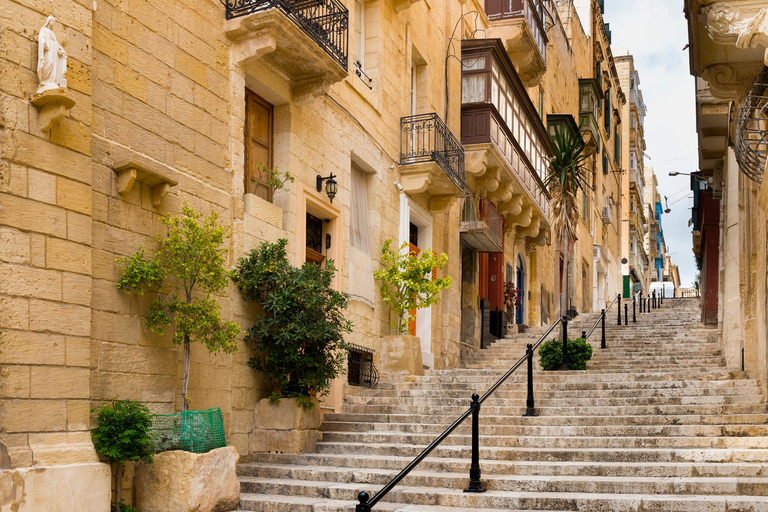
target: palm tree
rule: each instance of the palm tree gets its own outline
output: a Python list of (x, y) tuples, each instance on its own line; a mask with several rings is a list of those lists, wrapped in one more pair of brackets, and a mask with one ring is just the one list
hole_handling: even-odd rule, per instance
[(555, 132), (551, 139), (552, 148), (554, 155), (550, 161), (548, 170), (543, 182), (543, 187), (550, 195), (552, 226), (553, 232), (560, 234), (564, 265), (561, 286), (560, 309), (560, 317), (564, 316), (567, 310), (569, 258), (570, 247), (572, 243), (576, 241), (576, 228), (578, 221), (578, 213), (577, 194), (580, 189), (585, 190), (588, 186), (584, 169), (584, 165), (588, 157), (584, 154), (586, 145), (578, 132), (574, 133), (570, 130), (555, 126)]

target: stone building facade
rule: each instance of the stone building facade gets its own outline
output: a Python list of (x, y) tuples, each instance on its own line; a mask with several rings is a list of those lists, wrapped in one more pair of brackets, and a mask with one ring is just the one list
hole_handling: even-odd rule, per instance
[[(24, 495), (31, 510), (101, 512), (110, 491), (110, 468), (99, 462), (90, 438), (93, 406), (116, 397), (139, 400), (159, 414), (180, 410), (181, 352), (169, 335), (159, 337), (144, 326), (148, 299), (117, 291), (121, 259), (142, 247), (152, 251), (163, 228), (160, 218), (177, 214), (184, 202), (201, 212), (216, 211), (232, 231), (227, 243), (229, 267), (261, 242), (287, 238), (291, 264), (332, 259), (339, 270), (333, 287), (351, 294), (349, 316), (355, 327), (348, 341), (373, 350), (377, 361), (388, 356), (384, 335), (393, 333), (393, 313), (383, 303), (372, 277), (386, 239), (448, 254), (449, 264), (441, 272), (455, 282), (430, 309), (420, 310), (411, 329), (420, 339), (423, 366), (436, 369), (457, 367), (464, 355), (480, 349), (491, 312), (503, 299), (502, 283), (512, 282), (524, 292), (515, 323), (541, 326), (555, 320), (562, 268), (559, 249), (551, 236), (548, 196), (539, 186), (551, 152), (547, 136), (555, 124), (581, 132), (590, 147), (589, 188), (582, 196), (578, 238), (570, 266), (570, 305), (582, 312), (604, 307), (621, 288), (622, 157), (628, 153), (621, 109), (627, 101), (610, 48), (610, 37), (599, 2), (525, 1), (526, 11), (511, 11), (489, 0), (323, 0), (322, 18), (311, 18), (304, 2), (284, 2), (295, 10), (288, 14), (270, 0), (241, 4), (117, 1), (43, 3), (11, 0), (4, 7), (0, 84), (0, 479), (13, 490), (0, 506), (17, 506)], [(260, 449), (253, 407), (271, 391), (247, 363), (252, 349), (242, 340), (234, 355), (210, 354), (203, 346), (193, 346), (189, 394), (193, 409), (222, 408), (228, 442), (244, 456)], [(55, 32), (68, 57), (67, 89), (52, 103), (37, 96), (37, 33), (51, 15), (56, 17)], [(219, 298), (223, 316), (249, 328), (256, 313), (231, 284)], [(490, 239), (497, 247), (471, 245), (472, 222), (488, 221), (491, 210), (502, 227)], [(276, 191), (267, 186), (261, 165), (293, 174), (297, 180)], [(323, 403), (325, 411), (339, 408), (344, 384), (339, 379)], [(332, 198), (326, 186), (332, 174), (338, 188)]]
[(760, 379), (765, 393), (768, 376), (768, 315), (766, 295), (766, 238), (768, 202), (768, 188), (765, 178), (766, 149), (757, 142), (768, 128), (762, 120), (753, 125), (743, 120), (753, 117), (754, 97), (764, 94), (766, 79), (763, 73), (767, 61), (768, 23), (765, 18), (765, 3), (756, 0), (718, 1), (685, 0), (684, 5), (689, 31), (691, 73), (696, 79), (696, 109), (699, 146), (699, 173), (690, 178), (694, 197), (692, 222), (694, 253), (700, 268), (702, 320), (718, 327), (723, 351), (731, 368), (745, 368), (751, 378)]

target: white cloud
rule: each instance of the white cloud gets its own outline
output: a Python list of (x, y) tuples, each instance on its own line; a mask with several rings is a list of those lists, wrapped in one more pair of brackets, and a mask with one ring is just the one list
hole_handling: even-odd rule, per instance
[(695, 82), (689, 71), (688, 50), (682, 50), (689, 40), (681, 2), (668, 0), (605, 0), (605, 21), (610, 24), (612, 35), (612, 48), (627, 48), (634, 57), (636, 67), (640, 74), (641, 87), (648, 110), (645, 125), (646, 152), (653, 160), (646, 160), (646, 165), (653, 165), (658, 178), (660, 195), (670, 197), (671, 213), (662, 216), (662, 224), (668, 248), (674, 262), (679, 265), (682, 285), (689, 286), (693, 280), (696, 270), (692, 251), (691, 230), (687, 223), (691, 216), (692, 199), (684, 199), (672, 204), (676, 200), (685, 197), (689, 182), (686, 176), (670, 177), (669, 171), (692, 172), (698, 170), (697, 141), (695, 126)]

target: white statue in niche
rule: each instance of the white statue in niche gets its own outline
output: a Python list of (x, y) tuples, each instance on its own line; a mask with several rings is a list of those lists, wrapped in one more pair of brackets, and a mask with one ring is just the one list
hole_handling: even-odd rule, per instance
[(38, 41), (39, 45), (38, 52), (38, 63), (37, 70), (39, 81), (38, 93), (53, 89), (64, 88), (68, 85), (65, 76), (67, 64), (67, 55), (65, 51), (59, 44), (52, 28), (56, 20), (54, 16), (49, 16), (40, 30)]

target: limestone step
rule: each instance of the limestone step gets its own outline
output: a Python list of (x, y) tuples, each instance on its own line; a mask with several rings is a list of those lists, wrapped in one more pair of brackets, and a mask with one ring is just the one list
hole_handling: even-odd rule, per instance
[[(482, 460), (482, 475), (512, 475), (569, 476), (666, 477), (670, 478), (681, 477), (768, 477), (768, 465), (757, 463), (712, 463), (676, 461), (672, 462), (603, 462), (599, 463), (576, 461), (524, 461)], [(245, 476), (264, 476), (262, 469), (275, 466), (300, 470), (306, 467), (334, 467), (361, 469), (385, 469), (397, 473), (412, 460), (406, 457), (344, 454), (313, 454), (256, 454), (254, 462), (242, 464), (238, 467), (238, 474)], [(418, 468), (424, 471), (451, 472), (467, 475), (470, 465), (469, 459), (427, 457)]]
[[(768, 423), (768, 414), (764, 412), (759, 414), (741, 414), (725, 415), (721, 414), (699, 415), (640, 415), (548, 416), (541, 415), (532, 417), (527, 417), (520, 415), (504, 416), (483, 414), (482, 425), (553, 425), (576, 426), (609, 425), (654, 425), (658, 424), (687, 425), (702, 424), (706, 425), (727, 424), (738, 424), (751, 425)], [(325, 416), (327, 421), (394, 423), (413, 422), (421, 424), (439, 424), (447, 427), (456, 419), (457, 415), (442, 415), (428, 414), (424, 415), (406, 414), (373, 414), (351, 413), (332, 413)]]
[[(480, 454), (481, 459), (496, 460), (609, 462), (696, 462), (768, 462), (768, 449), (736, 448), (613, 448), (563, 448), (519, 447), (515, 448), (486, 446), (481, 445)], [(427, 445), (412, 445), (377, 443), (366, 444), (333, 442), (320, 442), (317, 446), (318, 453), (331, 454), (348, 453), (360, 455), (371, 454), (386, 456), (416, 457)], [(444, 444), (437, 447), (432, 453), (437, 457), (456, 457), (469, 459), (471, 451), (470, 446)]]
[[(764, 449), (768, 450), (768, 437), (714, 436), (595, 436), (581, 435), (577, 437), (564, 437), (559, 435), (479, 435), (480, 447), (497, 448), (566, 448), (570, 449), (589, 448), (683, 448)], [(322, 443), (377, 443), (395, 445), (406, 444), (427, 446), (436, 436), (432, 433), (408, 433), (388, 431), (358, 432), (325, 431), (322, 438)], [(441, 446), (471, 446), (471, 435), (454, 434), (444, 440)]]
[[(480, 510), (496, 509), (507, 510), (550, 510), (640, 512), (671, 510), (680, 512), (768, 511), (768, 497), (749, 495), (715, 495), (709, 494), (689, 495), (667, 494), (632, 494), (560, 492), (530, 492), (493, 490), (483, 493), (465, 493), (462, 489), (398, 486), (386, 496), (386, 501), (412, 505), (411, 510), (423, 510), (421, 506), (447, 506)], [(325, 500), (347, 501), (347, 504), (329, 502), (313, 505), (312, 511), (353, 510), (356, 495), (362, 491), (372, 491), (369, 484), (293, 481), (263, 479), (258, 485), (262, 489), (270, 489), (270, 494), (295, 497), (306, 496), (311, 500), (321, 498)], [(265, 509), (248, 508), (245, 500), (241, 500), (241, 508), (248, 510), (269, 510)], [(249, 492), (246, 497), (252, 496)]]

